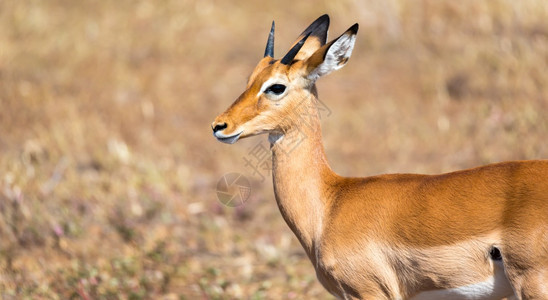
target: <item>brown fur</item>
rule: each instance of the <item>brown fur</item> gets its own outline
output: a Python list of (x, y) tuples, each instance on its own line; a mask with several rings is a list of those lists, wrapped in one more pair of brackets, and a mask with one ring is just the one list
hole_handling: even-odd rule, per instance
[[(309, 42), (304, 47), (310, 58), (303, 57), (289, 67), (264, 57), (251, 75), (247, 89), (226, 112), (217, 117), (213, 124), (227, 123), (224, 134), (230, 135), (238, 128), (244, 130), (241, 138), (265, 132), (271, 133), (272, 142), (274, 191), (281, 214), (302, 245), (315, 268), (319, 280), (329, 292), (341, 298), (380, 299), (405, 299), (429, 290), (456, 288), (482, 282), (494, 274), (495, 266), (488, 254), (492, 246), (498, 247), (502, 254), (507, 276), (518, 299), (535, 299), (548, 298), (548, 214), (548, 160), (517, 161), (494, 164), (472, 169), (438, 175), (393, 174), (361, 178), (345, 178), (334, 173), (328, 165), (322, 145), (320, 123), (316, 108), (317, 97), (314, 84), (304, 76), (320, 63), (331, 43), (322, 47), (317, 43)], [(257, 95), (263, 83), (272, 77), (279, 77), (290, 91), (280, 101), (272, 101), (265, 94)], [(294, 147), (295, 139), (301, 142)]]

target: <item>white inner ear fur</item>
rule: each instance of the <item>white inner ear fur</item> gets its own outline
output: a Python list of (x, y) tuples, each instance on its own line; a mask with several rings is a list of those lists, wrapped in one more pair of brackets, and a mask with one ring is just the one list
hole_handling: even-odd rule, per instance
[(327, 51), (324, 61), (315, 69), (308, 75), (308, 79), (315, 81), (320, 77), (328, 74), (333, 71), (342, 68), (346, 64), (348, 60), (351, 55), (355, 42), (356, 38), (356, 34), (345, 34), (340, 37), (332, 45)]

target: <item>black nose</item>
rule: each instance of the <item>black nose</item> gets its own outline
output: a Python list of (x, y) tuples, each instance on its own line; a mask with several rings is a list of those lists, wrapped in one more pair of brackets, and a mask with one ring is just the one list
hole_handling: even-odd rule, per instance
[(225, 123), (221, 123), (216, 125), (212, 128), (214, 133), (216, 132), (224, 129), (227, 128), (227, 124)]

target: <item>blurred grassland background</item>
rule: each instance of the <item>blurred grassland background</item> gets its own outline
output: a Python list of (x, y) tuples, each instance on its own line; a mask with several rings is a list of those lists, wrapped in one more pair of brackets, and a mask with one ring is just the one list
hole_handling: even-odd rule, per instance
[[(345, 68), (318, 82), (320, 98), (332, 112), (322, 119), (325, 148), (332, 167), (342, 175), (361, 176), (393, 172), (439, 173), (505, 160), (548, 158), (548, 1), (439, 1), (435, 0), (307, 1), (139, 1), (1, 0), (0, 9), (0, 299), (145, 299), (305, 299), (330, 297), (316, 281), (313, 268), (280, 215), (274, 199), (270, 176), (263, 183), (242, 160), (256, 143), (267, 144), (265, 135), (243, 140), (234, 145), (221, 144), (212, 137), (210, 124), (243, 90), (247, 77), (262, 55), (271, 20), (277, 20), (275, 52), (279, 58), (308, 24), (323, 13), (331, 14), (331, 37), (336, 37), (356, 21), (361, 25), (352, 59)], [(231, 209), (218, 203), (214, 189), (221, 175), (237, 171), (247, 176), (253, 184), (250, 200), (243, 206)]]

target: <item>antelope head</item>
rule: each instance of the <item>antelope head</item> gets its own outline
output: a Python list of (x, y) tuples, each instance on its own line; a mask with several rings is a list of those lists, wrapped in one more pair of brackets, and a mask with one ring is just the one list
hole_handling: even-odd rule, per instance
[(226, 111), (219, 115), (212, 124), (213, 134), (220, 142), (233, 144), (239, 139), (263, 133), (271, 133), (282, 134), (291, 128), (294, 123), (289, 116), (304, 101), (310, 101), (316, 97), (315, 81), (320, 77), (344, 66), (351, 55), (359, 25), (355, 24), (340, 36), (332, 41), (326, 44), (329, 19), (328, 15), (323, 15), (302, 32), (288, 52), (280, 60), (274, 59), (274, 21), (272, 25), (264, 55), (250, 76), (245, 90)]

